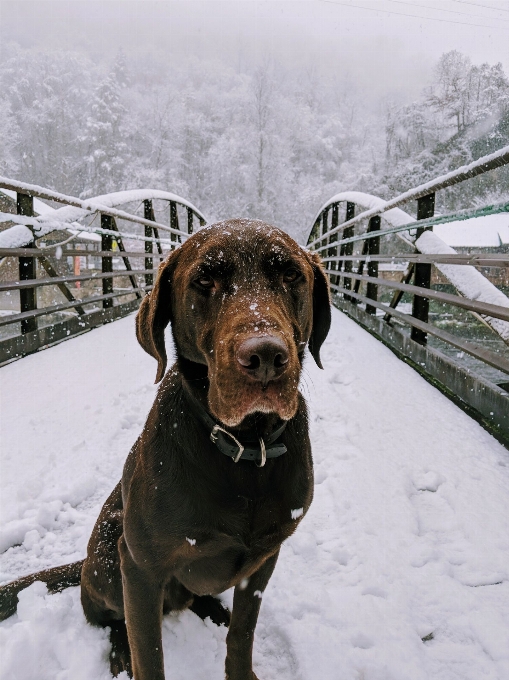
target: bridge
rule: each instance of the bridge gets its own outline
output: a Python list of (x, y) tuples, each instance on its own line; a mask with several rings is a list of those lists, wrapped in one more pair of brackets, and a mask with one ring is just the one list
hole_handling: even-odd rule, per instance
[[(509, 148), (387, 203), (359, 193), (336, 195), (320, 209), (310, 231), (309, 246), (325, 255), (335, 302), (332, 330), (323, 350), (324, 372), (307, 361), (301, 386), (310, 406), (316, 481), (315, 502), (300, 529), (284, 546), (280, 561), (265, 595), (255, 647), (255, 669), (261, 680), (323, 677), (332, 680), (394, 678), (501, 679), (509, 676), (509, 462), (505, 440), (507, 363), (504, 331), (509, 315), (487, 272), (509, 266), (506, 253), (453, 253), (436, 234), (439, 224), (494, 215), (508, 213), (508, 203), (448, 216), (432, 216), (433, 195), (444, 183), (509, 163)], [(2, 474), (1, 583), (22, 574), (80, 558), (101, 505), (120, 475), (125, 456), (140, 430), (154, 395), (152, 361), (135, 342), (133, 316), (141, 295), (153, 285), (154, 264), (207, 219), (191, 203), (171, 194), (140, 192), (81, 201), (3, 179), (0, 183), (18, 212), (2, 215), (16, 224), (3, 232), (1, 256), (17, 262), (18, 279), (2, 283), (4, 294), (52, 287), (61, 297), (19, 294), (21, 307), (2, 317), (3, 327), (16, 329), (1, 340)], [(36, 584), (22, 594), (18, 615), (0, 624), (6, 678), (108, 678), (106, 634), (85, 624), (76, 588), (51, 596)], [(195, 678), (222, 678), (226, 632), (187, 613), (164, 619), (164, 644), (168, 677), (188, 678), (190, 657)], [(473, 342), (440, 327), (429, 300), (463, 309), (498, 344)], [(418, 200), (418, 223), (398, 208), (405, 200)], [(169, 225), (155, 219), (159, 202), (168, 205)], [(46, 212), (37, 199), (63, 203), (65, 207)], [(435, 270), (454, 288), (456, 295), (437, 286)], [(139, 204), (144, 217), (119, 209), (127, 204)], [(459, 390), (463, 381), (477, 398), (467, 401)], [(461, 362), (456, 353), (473, 357), (477, 371)], [(458, 271), (478, 272), (475, 294), (472, 274), (458, 276)], [(93, 236), (92, 247), (82, 234)]]

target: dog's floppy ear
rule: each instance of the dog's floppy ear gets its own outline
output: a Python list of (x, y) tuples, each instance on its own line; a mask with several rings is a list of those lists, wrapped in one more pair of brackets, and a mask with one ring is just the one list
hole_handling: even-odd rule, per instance
[(176, 262), (178, 250), (175, 250), (159, 267), (156, 282), (151, 292), (145, 296), (141, 304), (136, 317), (136, 333), (138, 341), (144, 350), (158, 361), (158, 368), (155, 382), (157, 383), (163, 378), (167, 363), (167, 357), (165, 345), (164, 332), (172, 317), (171, 302), (171, 279)]
[(317, 253), (309, 253), (314, 274), (313, 295), (313, 318), (312, 329), (309, 341), (309, 350), (319, 368), (323, 368), (320, 357), (320, 349), (328, 334), (331, 322), (331, 304), (328, 280), (320, 258)]

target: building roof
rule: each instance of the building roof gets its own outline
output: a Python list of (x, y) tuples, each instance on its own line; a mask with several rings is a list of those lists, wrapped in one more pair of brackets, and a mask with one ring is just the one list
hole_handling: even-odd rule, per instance
[(509, 244), (509, 213), (501, 213), (462, 221), (457, 221), (434, 226), (433, 231), (438, 237), (447, 243), (450, 247), (494, 248)]

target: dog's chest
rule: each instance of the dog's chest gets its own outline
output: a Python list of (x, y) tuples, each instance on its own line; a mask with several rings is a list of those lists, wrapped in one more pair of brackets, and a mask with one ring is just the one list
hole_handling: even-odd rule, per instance
[(301, 500), (302, 505), (292, 511), (292, 500), (270, 497), (252, 498), (238, 495), (235, 499), (229, 499), (228, 503), (217, 505), (206, 526), (202, 526), (194, 538), (187, 537), (187, 544), (183, 548), (176, 576), (188, 589), (197, 594), (219, 593), (249, 576), (264, 562), (267, 557), (275, 552), (286, 538), (293, 533), (304, 512), (303, 506), (305, 501)]

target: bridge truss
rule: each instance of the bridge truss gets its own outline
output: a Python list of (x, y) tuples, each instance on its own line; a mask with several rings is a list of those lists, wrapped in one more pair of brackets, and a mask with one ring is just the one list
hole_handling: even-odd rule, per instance
[[(502, 290), (491, 283), (486, 273), (509, 267), (509, 253), (456, 252), (433, 233), (433, 226), (501, 213), (509, 213), (509, 202), (435, 216), (435, 196), (436, 192), (509, 164), (509, 146), (492, 154), (410, 190), (388, 201), (358, 192), (345, 192), (332, 197), (319, 210), (309, 234), (308, 247), (321, 255), (329, 277), (334, 304), (389, 347), (505, 442), (509, 442), (509, 300)], [(459, 333), (446, 330), (432, 319), (440, 314), (430, 314), (430, 303), (441, 311), (464, 309), (490, 328), (498, 343), (473, 341)], [(471, 356), (477, 366), (490, 366), (492, 378), (488, 379), (454, 359), (454, 349), (457, 357)], [(417, 201), (417, 220), (398, 207), (410, 201)], [(401, 274), (397, 279), (384, 274), (388, 264), (400, 266)], [(433, 286), (433, 277), (451, 285)], [(455, 293), (439, 290), (453, 286)], [(341, 209), (345, 219), (340, 223)], [(430, 346), (430, 336), (435, 346)]]
[[(0, 321), (0, 365), (126, 315), (137, 309), (143, 294), (151, 290), (159, 263), (197, 228), (206, 224), (206, 218), (192, 203), (172, 193), (150, 189), (119, 192), (84, 200), (31, 185), (0, 177), (0, 192), (15, 203), (16, 213), (0, 212), (0, 222), (15, 223), (0, 233), (0, 266), (10, 266), (11, 275), (0, 279), (0, 295), (19, 299), (19, 311), (4, 309)], [(169, 213), (169, 225), (156, 221), (155, 203), (162, 207), (160, 213)], [(39, 199), (64, 205), (56, 210)], [(134, 212), (118, 209), (124, 205), (135, 206)], [(81, 261), (88, 271), (81, 273)]]

